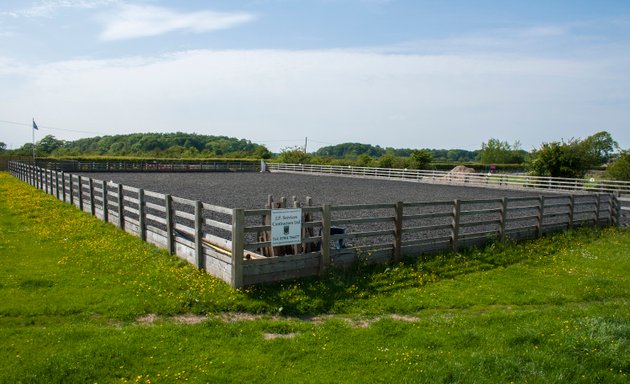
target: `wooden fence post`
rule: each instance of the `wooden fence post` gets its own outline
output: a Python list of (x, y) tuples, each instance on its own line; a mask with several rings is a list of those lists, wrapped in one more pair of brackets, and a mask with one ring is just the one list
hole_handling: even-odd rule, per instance
[(78, 178), (78, 196), (79, 200), (78, 205), (80, 210), (83, 211), (83, 193), (82, 176), (79, 175)]
[(64, 171), (61, 171), (61, 175), (62, 185), (61, 184), (62, 200), (64, 202), (66, 202), (66, 182), (65, 178), (66, 176)]
[(461, 203), (459, 199), (455, 199), (453, 207), (453, 214), (451, 228), (451, 246), (453, 251), (457, 251), (458, 247), (459, 237), (459, 225), (460, 221)]
[(174, 254), (174, 234), (173, 227), (174, 223), (173, 221), (172, 198), (168, 193), (165, 197), (165, 213), (166, 223), (167, 245), (167, 249), (170, 254)]
[(205, 260), (203, 252), (202, 240), (203, 236), (203, 207), (201, 201), (195, 201), (195, 212), (194, 210), (195, 218), (195, 251), (196, 267), (202, 270), (205, 270)]
[(575, 199), (575, 195), (571, 194), (570, 196), (569, 211), (569, 219), (568, 228), (573, 228), (574, 213), (574, 209), (575, 205), (574, 206)]
[(74, 175), (72, 174), (70, 174), (69, 181), (69, 190), (70, 204), (73, 205), (74, 205), (74, 190), (73, 179)]
[(142, 240), (146, 241), (147, 236), (146, 223), (146, 217), (145, 196), (144, 189), (138, 189), (138, 211), (139, 231), (139, 235)]
[(542, 237), (544, 228), (543, 226), (544, 222), (544, 206), (545, 202), (544, 201), (545, 199), (543, 195), (540, 195), (538, 199), (539, 201), (538, 213), (537, 222), (537, 235), (538, 237)]
[(616, 192), (618, 193), (613, 195), (615, 210), (615, 223), (617, 227), (621, 227), (621, 214), (622, 210), (621, 201), (619, 198), (619, 192)]
[(103, 221), (107, 223), (108, 221), (109, 223), (108, 209), (109, 211), (108, 204), (108, 188), (107, 181), (103, 180), (102, 183), (102, 201), (103, 217)]
[(403, 216), (403, 202), (398, 202), (395, 204), (394, 231), (394, 240), (393, 261), (397, 262), (401, 260), (402, 246), (402, 238)]
[(244, 210), (239, 208), (240, 209), (233, 209), (232, 214), (232, 254), (231, 277), (231, 286), (234, 288), (240, 288), (243, 284), (243, 264), (244, 240), (244, 235), (245, 217)]
[(59, 178), (59, 172), (57, 171), (55, 171), (55, 185), (56, 197), (59, 201), (60, 197)]
[(499, 240), (504, 243), (506, 236), (506, 230), (505, 232), (507, 217), (507, 198), (503, 197), (501, 201), (500, 214), (500, 219)]
[(600, 219), (599, 221), (600, 215), (601, 196), (602, 195), (598, 193), (595, 195), (596, 199), (595, 219), (595, 225), (598, 226), (600, 225)]
[(331, 263), (330, 246), (330, 238), (331, 216), (331, 209), (330, 204), (324, 204), (322, 208), (322, 226), (320, 250), (321, 254), (320, 265), (320, 274), (322, 274), (329, 268)]
[(89, 197), (90, 205), (90, 211), (91, 215), (95, 216), (96, 214), (95, 206), (94, 201), (95, 201), (94, 196), (93, 178), (88, 178)]
[(118, 208), (118, 225), (123, 231), (125, 227), (124, 212), (124, 206), (123, 189), (123, 185), (119, 183), (117, 185), (118, 202), (117, 200)]

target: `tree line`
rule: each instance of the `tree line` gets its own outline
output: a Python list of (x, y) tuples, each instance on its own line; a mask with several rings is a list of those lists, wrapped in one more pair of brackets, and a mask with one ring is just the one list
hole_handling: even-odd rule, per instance
[[(248, 140), (221, 136), (203, 135), (178, 132), (176, 133), (138, 133), (123, 135), (101, 136), (70, 141), (59, 140), (52, 135), (45, 136), (35, 144), (36, 155), (40, 157), (99, 156), (120, 156), (170, 158), (214, 158), (219, 157), (268, 159), (273, 155), (265, 146), (253, 143)], [(28, 156), (33, 154), (33, 143), (28, 143), (15, 150), (7, 152), (14, 155)]]
[[(493, 137), (481, 144), (481, 149), (472, 151), (460, 149), (414, 149), (406, 148), (400, 149), (360, 143), (345, 143), (323, 147), (312, 153), (305, 153), (301, 147), (284, 148), (279, 154), (273, 154), (264, 146), (247, 140), (228, 137), (185, 133), (137, 133), (124, 135), (102, 136), (71, 141), (60, 140), (51, 135), (45, 136), (34, 145), (37, 157), (112, 156), (170, 158), (255, 158), (290, 163), (309, 163), (394, 168), (423, 169), (445, 169), (461, 163), (476, 167), (478, 171), (490, 169), (492, 164), (500, 168), (525, 170), (534, 175), (560, 177), (583, 178), (590, 169), (605, 166), (605, 177), (618, 180), (630, 180), (630, 150), (623, 150), (607, 131), (600, 131), (584, 139), (573, 139), (542, 143), (540, 147), (530, 152), (523, 150), (518, 141), (512, 144)], [(28, 143), (15, 150), (7, 150), (5, 144), (0, 141), (0, 154), (22, 156), (30, 156), (33, 152), (33, 144)]]

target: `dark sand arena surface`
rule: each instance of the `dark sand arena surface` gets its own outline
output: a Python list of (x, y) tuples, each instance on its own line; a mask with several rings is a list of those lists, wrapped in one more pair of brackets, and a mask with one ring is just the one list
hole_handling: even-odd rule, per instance
[(429, 184), (414, 182), (314, 175), (274, 173), (84, 173), (85, 176), (101, 180), (109, 180), (126, 185), (230, 208), (264, 208), (269, 194), (277, 201), (280, 197), (295, 198), (303, 202), (307, 196), (312, 197), (314, 206), (328, 203), (336, 205), (346, 204), (393, 203), (398, 201), (409, 202), (442, 201), (457, 199), (465, 200), (484, 199), (518, 196), (539, 196), (541, 191), (523, 191), (461, 186)]

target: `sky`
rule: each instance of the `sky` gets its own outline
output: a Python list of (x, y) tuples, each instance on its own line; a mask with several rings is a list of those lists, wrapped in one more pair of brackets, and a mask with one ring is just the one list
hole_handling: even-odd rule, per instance
[(457, 148), (475, 150), (492, 137), (531, 150), (546, 142), (584, 138), (603, 130), (609, 132), (622, 148), (630, 149), (630, 0), (488, 0), (466, 1), (430, 0), (223, 0), (215, 1), (103, 0), (2, 0), (0, 7), (0, 140), (12, 150), (32, 141), (32, 118), (37, 122), (36, 141), (49, 134), (63, 140), (140, 132), (185, 132), (241, 138), (265, 145), (273, 151), (303, 146), (308, 136), (308, 152), (323, 146), (355, 142), (398, 148)]

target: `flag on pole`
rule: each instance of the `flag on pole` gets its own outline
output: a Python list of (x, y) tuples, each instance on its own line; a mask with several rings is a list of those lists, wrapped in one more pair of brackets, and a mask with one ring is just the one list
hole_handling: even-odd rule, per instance
[(38, 130), (38, 127), (34, 120), (34, 118), (32, 122), (32, 127), (34, 130)]

